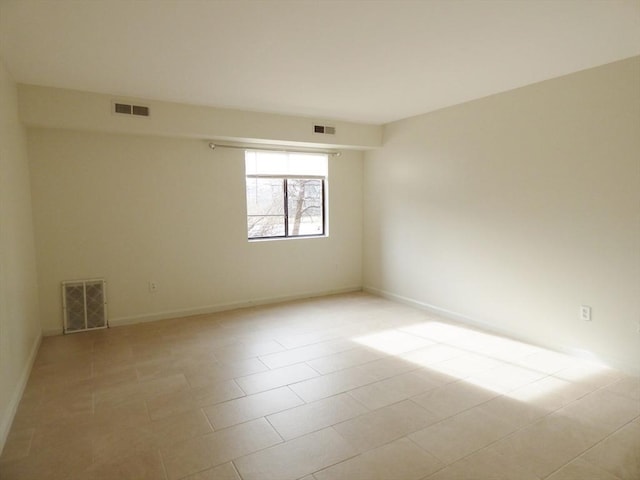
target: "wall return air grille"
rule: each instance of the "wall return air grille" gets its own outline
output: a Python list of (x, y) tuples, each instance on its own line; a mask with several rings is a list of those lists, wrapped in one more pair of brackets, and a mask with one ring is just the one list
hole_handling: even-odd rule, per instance
[(317, 134), (334, 135), (335, 135), (336, 131), (335, 127), (331, 126), (314, 124), (313, 128), (313, 132)]
[(150, 109), (148, 106), (136, 105), (129, 104), (117, 102), (113, 102), (113, 112), (117, 114), (132, 115), (134, 116), (149, 117), (150, 113)]
[(84, 280), (66, 281), (62, 282), (62, 296), (64, 319), (64, 334), (82, 331), (108, 328), (106, 294), (106, 282), (102, 279)]

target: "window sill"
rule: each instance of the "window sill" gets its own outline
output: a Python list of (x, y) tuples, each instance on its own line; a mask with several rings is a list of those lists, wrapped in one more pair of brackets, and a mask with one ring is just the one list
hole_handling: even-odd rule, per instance
[(279, 241), (289, 241), (304, 240), (308, 240), (328, 238), (329, 236), (327, 233), (322, 235), (309, 235), (305, 236), (283, 237), (256, 238), (249, 238), (248, 241), (250, 243), (257, 243)]

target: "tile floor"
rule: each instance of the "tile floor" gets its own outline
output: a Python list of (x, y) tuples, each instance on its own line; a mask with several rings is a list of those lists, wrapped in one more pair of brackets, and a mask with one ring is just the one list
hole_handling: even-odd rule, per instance
[(640, 480), (640, 379), (546, 350), (450, 322), (409, 307), (362, 293), (356, 293), (44, 339), (0, 461), (0, 479), (11, 479), (320, 480), (455, 480), (541, 480)]

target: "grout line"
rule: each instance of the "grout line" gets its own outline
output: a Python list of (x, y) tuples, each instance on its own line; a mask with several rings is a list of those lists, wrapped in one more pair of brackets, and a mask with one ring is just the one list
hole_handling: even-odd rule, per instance
[(235, 464), (235, 459), (230, 462), (233, 468), (233, 469), (237, 475), (240, 479), (241, 480), (243, 480), (243, 478), (238, 469), (236, 465)]
[(266, 415), (263, 417), (260, 418), (264, 418), (266, 422), (267, 422), (280, 438), (282, 440), (281, 444), (285, 443), (289, 440), (286, 440), (278, 430), (271, 422), (267, 417), (269, 417)]
[(205, 407), (202, 407), (198, 410), (200, 410), (206, 419), (213, 433), (214, 432), (217, 431), (216, 430), (211, 420), (208, 416), (204, 410)]
[[(319, 375), (317, 376), (322, 376), (326, 374), (324, 374), (314, 367), (308, 363), (310, 361), (303, 361), (305, 362), (300, 362), (302, 363), (313, 370)], [(294, 384), (297, 383), (301, 383), (299, 382), (294, 382)], [(313, 378), (318, 378), (316, 377), (310, 377)], [(306, 379), (304, 380), (309, 380), (307, 379)]]
[(166, 466), (164, 460), (164, 458), (162, 452), (160, 448), (157, 448), (157, 453), (159, 456), (161, 465), (165, 479), (165, 480), (169, 480), (168, 471), (167, 473)]

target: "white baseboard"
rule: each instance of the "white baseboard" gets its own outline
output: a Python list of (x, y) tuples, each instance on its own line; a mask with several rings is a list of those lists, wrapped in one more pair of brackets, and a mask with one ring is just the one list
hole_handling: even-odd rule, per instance
[(43, 329), (42, 334), (43, 337), (54, 336), (63, 334), (63, 328), (56, 328), (54, 329)]
[(364, 285), (362, 291), (424, 310), (447, 319), (462, 323), (490, 332), (544, 348), (564, 354), (592, 361), (596, 361), (610, 367), (632, 375), (640, 376), (640, 365), (630, 364), (619, 359), (600, 356), (596, 359), (591, 356), (588, 357), (575, 349), (565, 345), (555, 344), (541, 344), (538, 340), (527, 337), (516, 331), (502, 328), (485, 321), (481, 321), (477, 319), (430, 304), (384, 290)]
[[(265, 297), (257, 299), (217, 304), (207, 306), (173, 310), (146, 314), (112, 318), (109, 319), (109, 327), (115, 327), (190, 316), (208, 314), (255, 306), (271, 304), (316, 297), (362, 291), (362, 287), (360, 285), (344, 288), (320, 291), (308, 292), (291, 295), (272, 297)], [(43, 336), (53, 336), (63, 334), (63, 328), (43, 329)]]
[(32, 347), (27, 361), (22, 370), (18, 383), (15, 387), (6, 410), (3, 414), (0, 420), (0, 455), (4, 448), (10, 429), (25, 388), (27, 384), (31, 371), (34, 362), (42, 340), (42, 335), (38, 335)]
[(257, 299), (239, 301), (192, 308), (175, 310), (115, 318), (109, 319), (109, 325), (113, 327), (169, 319), (220, 312), (255, 306), (264, 305), (316, 297), (362, 291), (362, 287), (358, 285), (339, 289), (299, 293), (297, 294), (273, 297), (265, 297)]

